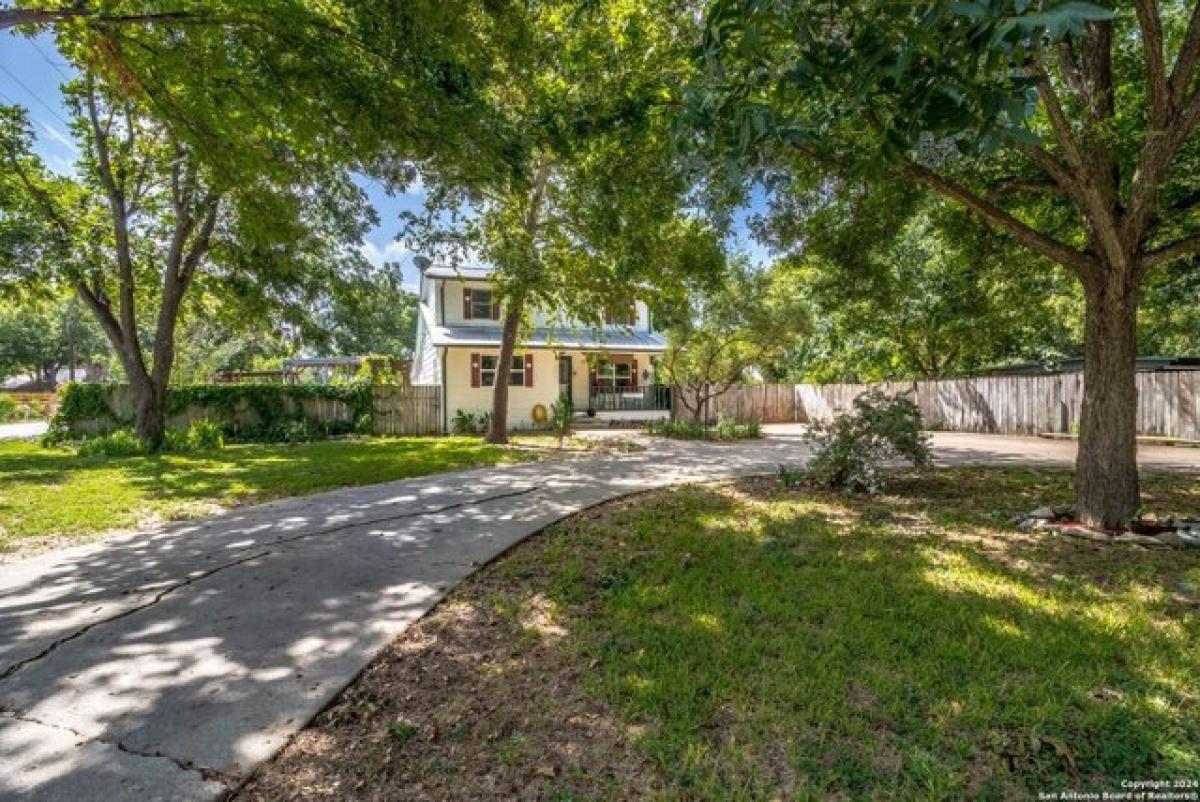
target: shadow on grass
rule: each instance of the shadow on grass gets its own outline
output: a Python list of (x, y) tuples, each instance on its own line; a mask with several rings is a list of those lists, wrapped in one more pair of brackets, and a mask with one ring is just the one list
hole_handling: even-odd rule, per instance
[(203, 502), (227, 505), (426, 475), (443, 471), (529, 458), (466, 438), (401, 438), (313, 442), (294, 445), (264, 444), (235, 444), (218, 451), (118, 458), (80, 457), (65, 449), (44, 449), (32, 443), (0, 443), (0, 487), (5, 498), (0, 504), (0, 522), (12, 537), (82, 533), (133, 525), (151, 513), (168, 518), (186, 515)]
[[(685, 489), (575, 522), (515, 558), (517, 575), (549, 566), (553, 597), (569, 611), (575, 646), (598, 665), (590, 686), (644, 732), (639, 743), (658, 763), (677, 795), (687, 798), (864, 797), (939, 799), (1020, 797), (1055, 788), (1115, 788), (1127, 777), (1193, 777), (1200, 768), (1200, 719), (1194, 713), (1200, 678), (1199, 598), (1175, 591), (1184, 578), (1200, 572), (1198, 556), (1028, 537), (997, 527), (996, 510), (1028, 503), (1012, 494), (1014, 482), (1036, 480), (1045, 494), (1065, 491), (1065, 474), (961, 469), (902, 483), (892, 500), (851, 500), (828, 494), (782, 493), (773, 482), (746, 482), (729, 489)], [(1187, 508), (1197, 500), (1182, 478), (1160, 480), (1156, 488)]]

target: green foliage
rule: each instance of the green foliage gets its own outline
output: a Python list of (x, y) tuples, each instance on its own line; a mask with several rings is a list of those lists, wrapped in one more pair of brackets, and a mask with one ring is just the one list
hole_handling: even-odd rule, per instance
[(807, 480), (808, 474), (804, 467), (797, 467), (784, 464), (779, 464), (777, 472), (778, 477), (783, 487), (791, 489), (801, 486)]
[[(423, 214), (408, 214), (405, 235), (420, 250), (454, 261), (477, 258), (493, 266), (499, 302), (525, 326), (536, 312), (566, 316), (585, 325), (601, 325), (606, 311), (626, 307), (635, 291), (642, 296), (679, 295), (692, 285), (720, 273), (724, 260), (717, 231), (681, 211), (692, 186), (676, 160), (669, 131), (681, 84), (678, 77), (690, 71), (689, 57), (699, 23), (692, 9), (664, 0), (631, 3), (620, 0), (573, 0), (527, 6), (529, 27), (538, 34), (523, 49), (519, 65), (492, 89), (505, 126), (521, 144), (512, 154), (510, 174), (497, 174), (480, 193), (471, 191), (453, 170), (426, 176), (428, 202)], [(491, 411), (497, 421), (508, 412), (502, 404)], [(511, 327), (504, 348), (511, 348), (516, 336)], [(467, 220), (461, 217), (464, 206), (472, 210)]]
[(550, 421), (552, 429), (558, 437), (560, 449), (565, 438), (570, 435), (572, 425), (574, 417), (574, 408), (571, 399), (565, 394), (561, 394), (552, 404), (550, 410)]
[(413, 723), (406, 721), (400, 721), (388, 727), (388, 735), (394, 740), (399, 743), (405, 743), (419, 733), (419, 728)]
[(30, 297), (23, 297), (16, 301), (0, 304), (0, 377), (6, 378), (17, 374), (30, 373), (44, 388), (53, 389), (59, 369), (66, 366), (73, 352), (77, 365), (86, 365), (103, 360), (108, 353), (108, 345), (95, 322), (75, 299), (54, 299), (46, 300)]
[(17, 415), (18, 405), (15, 399), (11, 395), (0, 393), (0, 422), (8, 422), (14, 419)]
[(0, 441), (0, 479), (5, 503), (0, 506), (0, 552), (10, 550), (29, 538), (85, 536), (116, 528), (131, 528), (150, 518), (169, 520), (209, 515), (215, 506), (234, 506), (349, 486), (363, 485), (485, 465), (534, 459), (537, 452), (527, 449), (505, 449), (481, 443), (477, 438), (398, 437), (341, 439), (285, 445), (260, 443), (230, 444), (220, 450), (185, 453), (159, 453), (118, 458), (78, 456), (74, 448), (46, 448), (24, 441)]
[(327, 355), (339, 356), (375, 354), (395, 357), (411, 355), (414, 347), (418, 309), (418, 295), (403, 288), (399, 265), (389, 263), (358, 280), (338, 289), (332, 296), (330, 308), (322, 323), (328, 340), (319, 349)]
[(199, 451), (218, 450), (224, 448), (225, 444), (224, 434), (220, 426), (214, 422), (202, 419), (194, 421), (189, 426), (186, 434), (188, 449), (192, 451)]
[(779, 267), (795, 274), (799, 291), (813, 308), (814, 332), (790, 358), (770, 373), (781, 378), (814, 382), (871, 381), (968, 375), (998, 364), (1029, 361), (1047, 363), (1082, 353), (1082, 297), (1076, 285), (1044, 260), (1022, 253), (951, 204), (908, 199), (896, 186), (873, 191), (849, 192), (845, 202), (833, 203), (804, 222), (808, 235), (803, 253)]
[(734, 384), (747, 378), (752, 369), (764, 369), (788, 360), (811, 329), (809, 310), (802, 295), (796, 290), (794, 275), (782, 270), (756, 270), (742, 263), (729, 266), (723, 281), (709, 291), (693, 294), (683, 306), (674, 311), (668, 333), (668, 347), (658, 365), (658, 375), (677, 389), (680, 404), (695, 420), (701, 416), (709, 401), (720, 396)]
[(922, 432), (920, 409), (906, 396), (887, 397), (879, 390), (872, 390), (856, 397), (851, 411), (838, 414), (829, 422), (814, 423), (805, 434), (805, 441), (814, 447), (814, 454), (807, 467), (808, 477), (822, 486), (854, 492), (879, 493), (884, 487), (883, 462), (902, 457), (918, 467), (929, 467), (932, 457), (928, 436)]
[[(691, 486), (661, 491), (549, 529), (544, 538), (521, 545), (495, 567), (513, 581), (474, 585), (495, 606), (553, 602), (559, 625), (573, 634), (567, 655), (592, 668), (579, 687), (616, 711), (619, 725), (639, 725), (636, 751), (661, 769), (643, 784), (621, 788), (630, 797), (719, 800), (824, 799), (945, 801), (1032, 799), (1051, 790), (1116, 787), (1128, 776), (1195, 776), (1200, 729), (1192, 701), (1200, 691), (1200, 629), (1194, 624), (1200, 561), (1179, 551), (1090, 548), (1049, 538), (1012, 538), (1003, 531), (1012, 516), (1072, 497), (1069, 470), (1016, 468), (951, 468), (896, 481), (885, 496), (850, 496), (826, 491), (780, 492), (776, 483), (749, 479), (729, 487)], [(1200, 514), (1200, 487), (1193, 476), (1150, 474), (1148, 490), (1181, 513)], [(535, 718), (553, 728), (573, 707), (548, 699)], [(510, 698), (520, 687), (516, 679), (495, 692)], [(534, 741), (553, 736), (544, 729), (528, 731)], [(1079, 699), (1100, 687), (1104, 699)], [(347, 739), (362, 730), (352, 722)]]
[(761, 434), (761, 422), (755, 419), (742, 422), (724, 418), (719, 420), (714, 430), (714, 434), (717, 440), (748, 439), (758, 438)]
[(477, 414), (461, 409), (457, 409), (451, 419), (451, 431), (456, 434), (479, 434), (487, 431), (490, 421), (490, 413), (483, 413)]
[(114, 458), (136, 456), (145, 453), (145, 448), (142, 442), (131, 429), (121, 428), (103, 435), (85, 438), (79, 445), (75, 452), (81, 457), (103, 457)]
[(761, 434), (761, 423), (755, 419), (741, 423), (726, 419), (721, 419), (715, 427), (709, 427), (698, 421), (669, 419), (667, 420), (647, 422), (646, 430), (649, 434), (677, 439), (700, 440), (730, 440), (758, 438)]
[[(221, 384), (173, 386), (168, 388), (165, 406), (168, 417), (199, 409), (230, 439), (241, 441), (283, 441), (292, 442), (347, 433), (355, 427), (371, 428), (372, 409), (372, 385), (363, 381), (345, 385)], [(130, 420), (120, 420), (109, 404), (110, 395), (118, 390), (116, 385), (73, 383), (63, 389), (58, 413), (45, 440), (50, 446), (77, 436), (89, 424), (96, 424), (103, 428), (130, 424)], [(304, 401), (315, 399), (343, 402), (351, 409), (350, 423), (310, 422), (304, 415)], [(254, 423), (239, 422), (247, 412), (252, 413)]]

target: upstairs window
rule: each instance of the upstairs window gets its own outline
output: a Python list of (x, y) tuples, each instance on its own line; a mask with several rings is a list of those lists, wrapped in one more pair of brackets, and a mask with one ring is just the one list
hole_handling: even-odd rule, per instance
[(636, 324), (638, 318), (635, 300), (630, 299), (626, 302), (618, 304), (605, 310), (604, 321), (606, 325), (632, 326)]
[(476, 288), (464, 288), (463, 303), (463, 318), (467, 320), (479, 319), (484, 320), (498, 320), (500, 316), (499, 304), (495, 301), (493, 292), (491, 290)]

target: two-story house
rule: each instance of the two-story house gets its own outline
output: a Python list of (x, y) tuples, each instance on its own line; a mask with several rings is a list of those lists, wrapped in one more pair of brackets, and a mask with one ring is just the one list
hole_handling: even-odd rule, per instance
[(608, 317), (601, 327), (561, 321), (566, 316), (540, 313), (519, 342), (511, 365), (498, 365), (502, 326), (500, 306), (492, 290), (491, 267), (441, 267), (421, 257), (416, 262), (421, 272), (417, 332), (411, 376), (412, 384), (440, 385), (443, 428), (447, 430), (458, 409), (479, 415), (491, 411), (494, 382), (509, 381), (508, 421), (511, 428), (535, 428), (544, 424), (551, 405), (561, 394), (569, 397), (578, 416), (594, 412), (597, 420), (662, 418), (668, 415), (669, 390), (654, 383), (654, 365), (666, 346), (665, 336), (654, 331), (647, 305), (631, 297), (627, 314)]

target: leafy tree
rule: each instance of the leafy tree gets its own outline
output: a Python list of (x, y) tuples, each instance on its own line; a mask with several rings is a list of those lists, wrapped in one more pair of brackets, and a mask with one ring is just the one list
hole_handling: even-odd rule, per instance
[(864, 241), (854, 233), (859, 216), (849, 213), (833, 239), (815, 233), (801, 254), (789, 261), (798, 272), (801, 290), (812, 305), (816, 321), (814, 335), (806, 341), (793, 368), (804, 381), (871, 381), (920, 378), (930, 379), (967, 374), (1002, 363), (1028, 360), (1046, 363), (1077, 354), (1077, 292), (1040, 260), (1014, 259), (1002, 239), (940, 204), (924, 204), (894, 234)]
[(403, 288), (399, 271), (387, 265), (382, 269), (373, 272), (361, 280), (349, 283), (333, 295), (324, 325), (329, 340), (320, 349), (332, 355), (368, 355), (411, 356), (414, 349), (419, 296)]
[(797, 347), (810, 328), (808, 309), (788, 273), (777, 271), (755, 271), (742, 264), (733, 264), (722, 284), (711, 292), (694, 294), (686, 308), (676, 312), (675, 321), (668, 333), (668, 347), (658, 365), (659, 377), (676, 389), (676, 397), (696, 422), (700, 422), (712, 401), (727, 392), (735, 384), (749, 378), (751, 371), (785, 359)]
[(27, 299), (0, 307), (0, 373), (4, 378), (23, 373), (32, 374), (39, 385), (47, 389), (55, 389), (59, 371), (65, 367), (88, 366), (103, 359), (107, 352), (107, 345), (101, 333), (75, 299), (46, 302)]
[[(530, 4), (528, 28), (534, 33), (522, 57), (512, 63), (508, 76), (492, 88), (493, 106), (504, 111), (504, 129), (514, 133), (513, 172), (473, 186), (458, 170), (430, 172), (426, 181), (430, 201), (424, 215), (410, 217), (405, 233), (423, 250), (440, 251), (458, 259), (473, 256), (491, 264), (504, 311), (499, 364), (509, 364), (521, 331), (534, 310), (562, 310), (586, 325), (601, 323), (606, 311), (624, 308), (634, 287), (664, 292), (681, 285), (688, 274), (705, 275), (721, 264), (714, 232), (678, 213), (688, 184), (673, 162), (669, 104), (689, 70), (689, 31), (696, 31), (696, 20), (688, 9), (672, 2), (573, 1)], [(508, 383), (495, 382), (488, 441), (506, 441)]]
[(708, 78), (695, 91), (694, 115), (714, 152), (789, 178), (800, 193), (836, 194), (844, 186), (904, 181), (920, 185), (965, 207), (1033, 253), (1064, 268), (1080, 282), (1085, 300), (1086, 383), (1076, 477), (1078, 513), (1086, 523), (1113, 528), (1129, 518), (1139, 504), (1136, 458), (1135, 320), (1139, 293), (1156, 270), (1181, 258), (1193, 265), (1200, 246), (1196, 214), (1198, 193), (1196, 124), (1200, 117), (1195, 75), (1200, 58), (1200, 5), (1142, 0), (1112, 9), (1083, 2), (1030, 2), (894, 3), (875, 0), (823, 3), (716, 0), (708, 6), (704, 54)]
[[(275, 0), (252, 4), (214, 0), (173, 12), (146, 10), (142, 2), (27, 4), (0, 22), (53, 26), (60, 51), (87, 73), (77, 128), (86, 154), (81, 184), (50, 176), (30, 154), (28, 128), (15, 110), (6, 110), (3, 129), (5, 229), (0, 236), (6, 279), (35, 282), (31, 264), (49, 264), (48, 274), (69, 282), (89, 304), (120, 351), (127, 376), (139, 395), (138, 430), (153, 446), (161, 441), (161, 391), (170, 374), (179, 309), (192, 282), (250, 310), (283, 301), (295, 318), (313, 297), (317, 274), (336, 284), (341, 268), (362, 268), (345, 246), (360, 237), (370, 214), (362, 194), (346, 177), (352, 165), (373, 173), (395, 189), (411, 179), (415, 163), (461, 162), (463, 179), (488, 174), (502, 164), (509, 141), (497, 135), (481, 93), (500, 51), (522, 35), (505, 0), (395, 3), (373, 0), (341, 5)], [(142, 354), (136, 331), (147, 324), (154, 330), (149, 353)], [(106, 258), (115, 266), (115, 284), (103, 285)], [(157, 314), (152, 323), (141, 310), (149, 299)], [(146, 263), (154, 261), (161, 272), (147, 275)], [(220, 270), (198, 270), (203, 262)]]
[[(329, 270), (356, 257), (354, 249), (368, 217), (364, 199), (348, 203), (350, 182), (344, 171), (315, 169), (309, 165), (288, 165), (250, 184), (231, 185), (199, 160), (193, 148), (174, 135), (174, 129), (148, 118), (134, 102), (112, 94), (88, 76), (70, 91), (81, 154), (77, 180), (52, 176), (30, 152), (30, 133), (20, 121), (4, 130), (1, 151), (7, 168), (15, 173), (25, 192), (16, 205), (23, 215), (33, 208), (40, 222), (38, 280), (72, 289), (92, 312), (118, 356), (134, 396), (136, 433), (153, 449), (163, 438), (165, 393), (175, 359), (175, 335), (185, 298), (196, 277), (210, 273), (221, 282), (266, 294), (329, 275), (310, 271), (320, 264)], [(152, 333), (146, 343), (142, 336), (144, 326)]]

